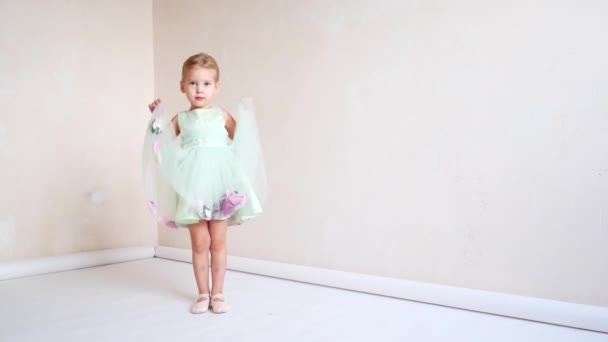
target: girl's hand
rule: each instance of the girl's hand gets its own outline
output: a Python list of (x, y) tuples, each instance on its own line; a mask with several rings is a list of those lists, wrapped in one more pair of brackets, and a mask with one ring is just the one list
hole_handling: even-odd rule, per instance
[(157, 106), (161, 103), (161, 99), (159, 98), (155, 100), (155, 101), (148, 105), (150, 112), (152, 113)]

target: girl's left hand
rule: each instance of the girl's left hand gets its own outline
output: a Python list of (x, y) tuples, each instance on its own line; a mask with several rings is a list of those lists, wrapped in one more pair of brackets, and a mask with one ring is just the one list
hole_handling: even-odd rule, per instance
[(161, 103), (161, 99), (159, 98), (157, 99), (153, 102), (148, 105), (150, 112), (152, 113), (157, 106)]

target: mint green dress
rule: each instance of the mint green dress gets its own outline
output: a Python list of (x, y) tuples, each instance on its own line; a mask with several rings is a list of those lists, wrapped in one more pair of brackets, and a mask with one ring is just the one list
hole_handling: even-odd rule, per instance
[[(260, 146), (252, 110), (241, 107), (237, 116), (234, 140), (231, 140), (225, 127), (226, 123), (224, 113), (220, 108), (215, 107), (207, 109), (198, 109), (178, 113), (177, 120), (181, 136), (176, 137), (169, 120), (162, 120), (162, 114), (154, 113), (147, 135), (150, 139), (144, 147), (144, 159), (148, 159), (150, 165), (144, 167), (144, 174), (149, 167), (158, 178), (154, 182), (163, 183), (171, 198), (160, 200), (158, 190), (151, 189), (152, 200), (148, 202), (148, 207), (157, 216), (160, 222), (170, 227), (183, 227), (204, 220), (229, 220), (229, 224), (239, 224), (262, 213), (262, 199), (259, 193), (264, 192), (265, 178)], [(170, 201), (175, 201), (175, 205), (161, 205)]]

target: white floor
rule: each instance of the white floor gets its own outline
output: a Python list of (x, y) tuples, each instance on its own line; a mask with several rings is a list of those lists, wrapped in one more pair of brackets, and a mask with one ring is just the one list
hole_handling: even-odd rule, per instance
[(11, 280), (0, 281), (0, 341), (282, 341), (451, 341), (549, 341), (553, 342), (570, 341), (608, 341), (608, 335), (586, 331), (418, 303), (231, 271), (227, 275), (225, 293), (234, 311), (220, 316), (209, 312), (199, 315), (189, 314), (189, 308), (196, 293), (191, 264), (155, 258), (144, 260)]

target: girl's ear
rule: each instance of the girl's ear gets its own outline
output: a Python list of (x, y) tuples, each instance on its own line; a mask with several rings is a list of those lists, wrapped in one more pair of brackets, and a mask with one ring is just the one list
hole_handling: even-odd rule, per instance
[(183, 80), (179, 82), (180, 86), (180, 91), (183, 93), (185, 93), (184, 84), (183, 85)]

